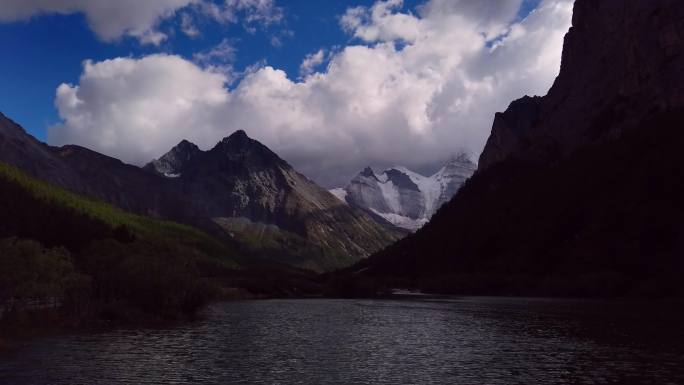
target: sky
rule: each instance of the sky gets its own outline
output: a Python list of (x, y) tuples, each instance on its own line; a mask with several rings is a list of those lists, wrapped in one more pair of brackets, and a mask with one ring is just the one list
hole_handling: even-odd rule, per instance
[(573, 0), (347, 0), (341, 1), (259, 0), (0, 0), (0, 111), (26, 128), (31, 134), (52, 145), (78, 144), (140, 166), (161, 155), (185, 138), (207, 149), (239, 128), (271, 148), (300, 171), (328, 188), (343, 185), (366, 165), (382, 168), (398, 164), (429, 175), (451, 157), (465, 151), (476, 161), (488, 137), (495, 112), (504, 111), (510, 102), (524, 95), (544, 95), (559, 72), (563, 38), (570, 25)]

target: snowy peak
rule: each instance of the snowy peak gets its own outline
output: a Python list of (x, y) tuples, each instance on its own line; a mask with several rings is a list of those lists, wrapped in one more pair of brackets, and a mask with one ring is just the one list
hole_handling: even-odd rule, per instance
[(401, 166), (395, 166), (387, 169), (377, 175), (369, 166), (360, 172), (346, 187), (332, 190), (334, 195), (346, 202), (372, 212), (396, 226), (411, 230), (415, 230), (423, 226), (441, 206), (452, 198), (467, 179), (474, 173), (476, 166), (466, 154), (460, 154), (448, 160), (441, 169), (431, 176), (427, 177)]

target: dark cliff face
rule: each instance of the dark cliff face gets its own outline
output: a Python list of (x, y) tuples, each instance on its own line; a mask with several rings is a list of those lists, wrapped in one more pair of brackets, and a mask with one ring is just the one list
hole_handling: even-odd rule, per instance
[(506, 112), (497, 115), (476, 175), (442, 208), (424, 228), (359, 264), (354, 271), (396, 284), (413, 285), (427, 290), (453, 293), (593, 296), (651, 295), (656, 296), (684, 296), (684, 288), (679, 277), (684, 273), (684, 182), (684, 130), (684, 2), (676, 0), (576, 0), (572, 27), (565, 40), (561, 72), (547, 96), (521, 99), (512, 103)]
[(507, 111), (496, 115), (490, 137), (480, 159), (480, 171), (510, 156), (547, 161), (559, 159), (584, 146), (619, 137), (655, 113), (684, 106), (684, 86), (681, 79), (684, 72), (684, 4), (677, 0), (637, 0), (633, 1), (615, 0), (577, 0), (574, 9), (573, 24), (565, 40), (560, 74), (547, 95), (543, 97), (525, 97), (512, 103)]

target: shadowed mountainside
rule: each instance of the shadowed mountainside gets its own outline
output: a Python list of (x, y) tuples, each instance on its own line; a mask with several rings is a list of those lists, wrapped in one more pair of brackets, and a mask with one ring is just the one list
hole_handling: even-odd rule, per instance
[(684, 22), (684, 2), (672, 0), (606, 1), (576, 0), (572, 28), (566, 36), (561, 72), (547, 96), (521, 99), (512, 103), (506, 112), (497, 115), (476, 175), (470, 179), (449, 204), (442, 208), (424, 228), (354, 267), (350, 270), (391, 285), (417, 287), (432, 291), (454, 293), (605, 296), (634, 295), (684, 295), (679, 276), (684, 272), (684, 201), (684, 157), (680, 148), (684, 147)]

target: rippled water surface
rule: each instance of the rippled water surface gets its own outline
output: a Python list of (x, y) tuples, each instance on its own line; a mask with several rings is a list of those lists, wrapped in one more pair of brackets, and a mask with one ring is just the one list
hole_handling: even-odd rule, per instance
[(684, 384), (684, 331), (681, 304), (487, 298), (435, 300), (286, 300), (227, 302), (212, 306), (201, 321), (175, 328), (122, 330), (95, 334), (64, 336), (31, 341), (16, 351), (0, 356), (0, 384), (224, 384), (239, 383), (294, 384), (522, 384), (628, 383)]

